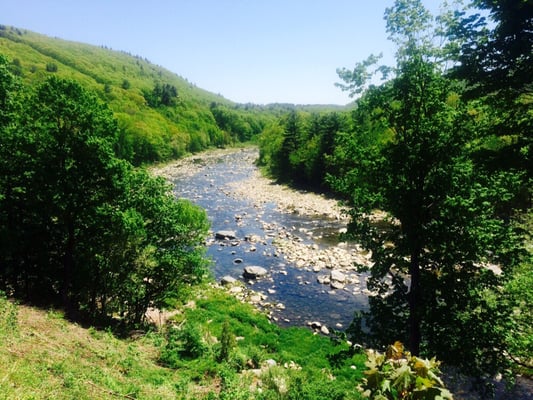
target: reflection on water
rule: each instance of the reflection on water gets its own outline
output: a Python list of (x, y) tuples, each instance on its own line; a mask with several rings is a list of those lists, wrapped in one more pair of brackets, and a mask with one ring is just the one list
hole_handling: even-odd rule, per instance
[[(277, 211), (274, 203), (268, 203), (259, 208), (255, 207), (250, 200), (234, 198), (228, 185), (248, 178), (255, 168), (253, 163), (257, 152), (253, 150), (240, 150), (223, 155), (209, 163), (196, 158), (194, 175), (189, 173), (174, 180), (175, 192), (178, 197), (186, 198), (206, 209), (212, 225), (212, 231), (229, 230), (236, 232), (236, 239), (228, 241), (215, 240), (212, 234), (207, 253), (213, 259), (213, 273), (217, 279), (227, 275), (244, 281), (242, 274), (245, 265), (259, 265), (270, 271), (269, 278), (246, 283), (254, 290), (266, 294), (269, 302), (275, 304), (281, 303), (285, 307), (275, 308), (274, 314), (280, 324), (303, 325), (310, 321), (318, 321), (334, 328), (346, 328), (352, 320), (354, 311), (367, 308), (367, 298), (364, 294), (353, 295), (353, 285), (347, 285), (346, 290), (333, 290), (328, 286), (317, 283), (317, 273), (292, 266), (277, 252), (271, 241), (278, 231), (283, 228), (300, 237), (304, 243), (311, 243), (318, 238), (318, 246), (325, 246), (334, 244), (340, 227), (336, 221), (313, 219), (301, 215), (287, 214)], [(251, 235), (257, 235), (262, 239), (256, 243), (244, 240)]]

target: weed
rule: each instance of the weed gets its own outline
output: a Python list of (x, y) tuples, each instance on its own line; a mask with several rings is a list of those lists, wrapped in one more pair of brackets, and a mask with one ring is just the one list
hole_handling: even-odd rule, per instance
[(18, 314), (17, 307), (5, 298), (4, 294), (0, 291), (0, 339), (5, 340), (11, 340), (17, 337), (19, 332), (18, 323)]

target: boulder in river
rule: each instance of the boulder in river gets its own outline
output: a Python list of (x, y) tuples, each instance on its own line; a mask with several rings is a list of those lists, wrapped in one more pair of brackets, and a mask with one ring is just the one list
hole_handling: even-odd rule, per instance
[(220, 230), (215, 233), (215, 239), (224, 240), (231, 240), (236, 238), (236, 233), (235, 231), (227, 230)]
[(248, 242), (254, 243), (261, 242), (262, 240), (260, 236), (255, 234), (250, 234), (245, 237), (245, 240), (250, 241)]
[(331, 281), (335, 282), (344, 283), (346, 280), (346, 276), (343, 272), (336, 270), (332, 270), (330, 274), (330, 277)]
[(330, 284), (331, 288), (339, 290), (344, 289), (345, 286), (343, 282), (335, 281), (331, 281)]
[(252, 279), (256, 279), (263, 276), (267, 275), (268, 271), (264, 268), (259, 266), (246, 266), (244, 269), (243, 275), (245, 278)]

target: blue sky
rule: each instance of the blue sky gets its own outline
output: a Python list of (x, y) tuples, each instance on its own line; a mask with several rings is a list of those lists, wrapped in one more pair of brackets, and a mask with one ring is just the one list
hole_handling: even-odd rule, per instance
[[(339, 80), (335, 70), (340, 67), (351, 67), (372, 53), (377, 54), (383, 52), (386, 63), (393, 63), (394, 48), (387, 38), (383, 17), (384, 9), (393, 5), (393, 0), (155, 0), (148, 1), (124, 0), (17, 0), (4, 2), (0, 6), (0, 23), (74, 41), (106, 46), (141, 56), (178, 74), (201, 87), (237, 102), (251, 102), (259, 104), (278, 102), (301, 104), (345, 104), (352, 100), (333, 84)], [(424, 5), (435, 14), (439, 8), (440, 0), (423, 0)]]

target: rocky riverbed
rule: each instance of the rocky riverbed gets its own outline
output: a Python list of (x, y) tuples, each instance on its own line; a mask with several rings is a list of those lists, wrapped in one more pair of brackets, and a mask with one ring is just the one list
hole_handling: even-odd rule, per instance
[[(264, 177), (253, 165), (258, 155), (256, 149), (211, 151), (153, 168), (152, 172), (174, 183), (202, 178), (194, 189), (180, 184), (177, 195), (207, 206), (214, 199), (208, 194), (214, 192), (217, 196), (234, 202), (225, 201), (211, 208), (218, 216), (212, 219), (214, 230), (208, 241), (211, 254), (216, 254), (219, 285), (240, 300), (254, 304), (268, 313), (273, 320), (279, 323), (305, 325), (327, 336), (331, 328), (342, 329), (350, 319), (346, 312), (364, 308), (367, 296), (372, 294), (366, 289), (366, 275), (356, 271), (355, 264), (371, 266), (371, 255), (355, 244), (339, 242), (338, 237), (348, 220), (335, 200), (317, 194), (291, 189)], [(530, 399), (533, 392), (531, 379), (519, 377), (517, 386), (510, 392), (504, 391), (502, 382), (496, 382), (496, 400)], [(456, 399), (478, 400), (480, 395), (470, 390), (470, 380), (450, 371), (444, 376)], [(286, 220), (282, 218), (268, 218), (272, 211), (292, 217)], [(228, 171), (228, 157), (237, 161)], [(228, 210), (229, 204), (237, 208)], [(296, 318), (299, 313), (303, 314), (301, 319)], [(291, 225), (286, 221), (297, 221)], [(292, 314), (287, 314), (292, 307)], [(184, 187), (186, 193), (180, 192)], [(222, 214), (222, 220), (217, 219)]]
[[(283, 255), (288, 262), (299, 268), (317, 273), (317, 281), (337, 289), (344, 289), (343, 283), (361, 283), (356, 269), (356, 265), (371, 266), (371, 254), (356, 245), (339, 242), (334, 245), (320, 245), (316, 243), (323, 239), (320, 229), (324, 224), (318, 226), (319, 235), (312, 229), (301, 228), (287, 227), (274, 223), (261, 222), (265, 236), (252, 235), (246, 239), (251, 242), (260, 243), (267, 237), (272, 238), (279, 255)], [(274, 204), (278, 212), (305, 216), (331, 222), (338, 227), (337, 232), (330, 233), (340, 235), (344, 230), (344, 225), (349, 220), (338, 201), (316, 193), (291, 188), (266, 177), (255, 168), (246, 179), (230, 182), (226, 187), (226, 195), (239, 199), (249, 199), (256, 209), (262, 209), (267, 204)], [(185, 158), (174, 163), (154, 169), (155, 173), (171, 181), (177, 178), (188, 177), (200, 172), (206, 165), (213, 164), (223, 155), (236, 151), (233, 149), (212, 151)], [(248, 151), (241, 154), (252, 164), (258, 158), (258, 151)], [(236, 214), (235, 219), (238, 227), (245, 216)], [(219, 232), (214, 232), (214, 237), (220, 239)], [(221, 236), (227, 235), (227, 231), (223, 231)]]
[[(340, 233), (344, 230), (348, 219), (336, 200), (314, 193), (289, 188), (263, 176), (254, 164), (258, 156), (257, 149), (229, 149), (211, 151), (182, 159), (176, 162), (153, 169), (154, 173), (178, 185), (178, 194), (211, 208), (213, 231), (208, 241), (210, 252), (216, 260), (215, 275), (224, 281), (226, 288), (242, 300), (254, 303), (269, 313), (273, 320), (291, 324), (321, 326), (319, 321), (339, 329), (344, 327), (350, 322), (354, 311), (365, 307), (369, 293), (366, 287), (366, 275), (356, 271), (356, 264), (371, 266), (370, 254), (356, 245), (339, 241)], [(267, 272), (256, 277), (249, 273), (254, 261)], [(203, 178), (204, 183), (191, 190), (188, 184), (180, 186), (178, 182), (189, 181)], [(232, 267), (239, 265), (241, 269), (240, 277), (235, 272), (235, 268), (228, 267), (227, 255), (232, 255)], [(210, 197), (213, 192), (217, 193), (216, 202), (222, 197), (222, 203), (214, 206)], [(306, 312), (301, 306), (309, 307), (316, 303), (316, 312)], [(231, 217), (219, 210), (233, 207)], [(331, 315), (320, 316), (319, 308)], [(240, 201), (245, 201), (248, 208), (241, 206)], [(297, 311), (302, 314), (301, 319), (296, 316)], [(339, 319), (339, 313), (345, 315)]]

